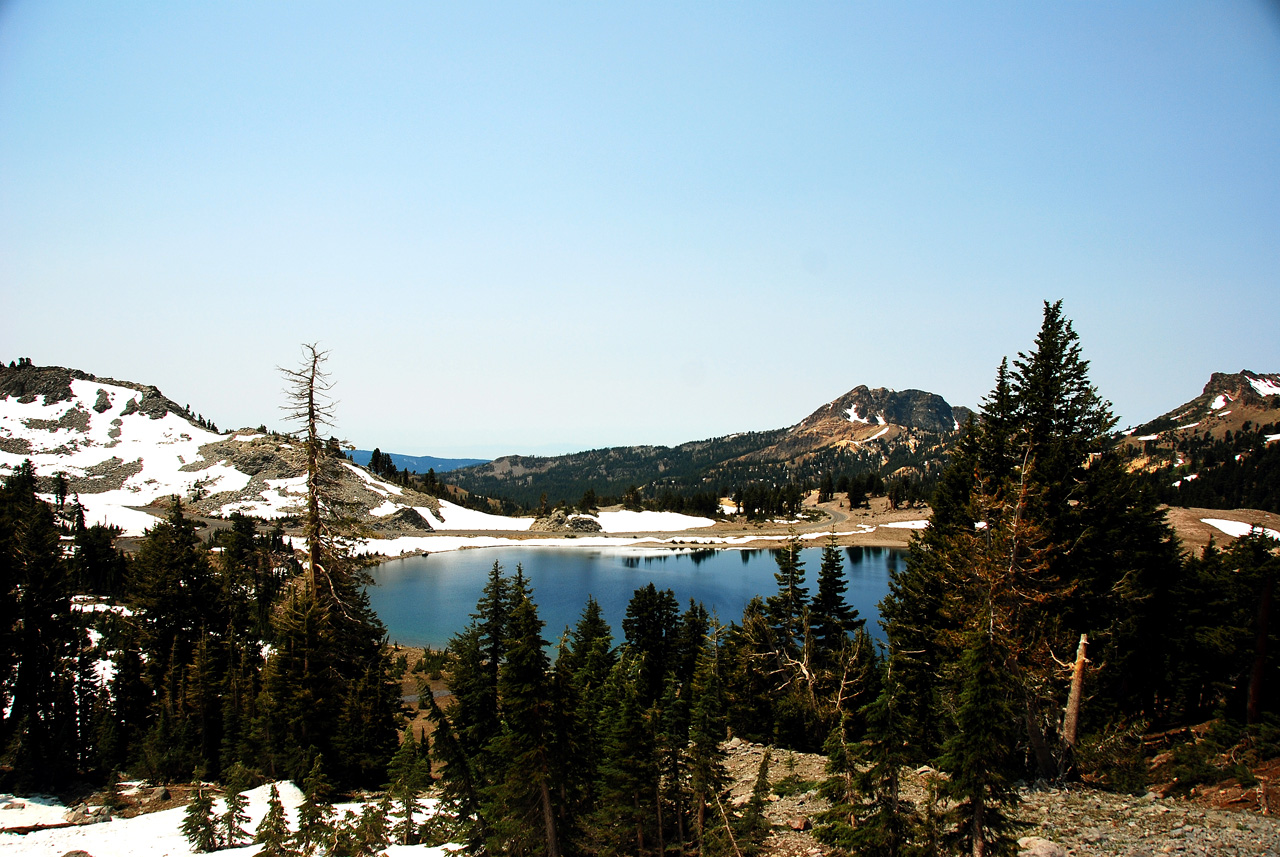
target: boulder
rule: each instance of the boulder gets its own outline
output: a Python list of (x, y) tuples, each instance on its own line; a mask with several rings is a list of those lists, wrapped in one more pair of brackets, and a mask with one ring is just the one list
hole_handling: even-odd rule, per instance
[(567, 520), (567, 524), (568, 529), (578, 532), (602, 532), (602, 526), (598, 520), (584, 515), (576, 515), (571, 517)]
[(399, 532), (412, 531), (432, 531), (433, 527), (428, 520), (415, 509), (410, 507), (404, 507), (385, 517), (373, 519), (374, 525), (378, 530)]
[(1067, 857), (1067, 852), (1063, 847), (1051, 841), (1039, 837), (1031, 836), (1018, 839), (1019, 857)]

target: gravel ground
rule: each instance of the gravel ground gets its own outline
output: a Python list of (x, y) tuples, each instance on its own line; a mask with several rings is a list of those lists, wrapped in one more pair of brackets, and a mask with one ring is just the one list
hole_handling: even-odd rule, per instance
[[(1252, 809), (1231, 810), (1213, 807), (1194, 799), (1178, 798), (1136, 797), (1073, 784), (1065, 787), (1023, 788), (1018, 814), (1028, 826), (1022, 833), (1023, 854), (1039, 857), (1102, 857), (1154, 857), (1161, 854), (1202, 855), (1209, 857), (1280, 857), (1280, 817), (1262, 814)], [(814, 839), (805, 825), (828, 804), (812, 790), (786, 796), (771, 795), (767, 814), (774, 827), (763, 852), (768, 857), (818, 857), (832, 852)], [(733, 780), (731, 800), (740, 806), (750, 794), (765, 747), (735, 740), (726, 745), (729, 754), (726, 763)], [(824, 756), (776, 750), (772, 751), (769, 780), (776, 785), (790, 775), (815, 783), (824, 778)], [(922, 801), (928, 769), (923, 769), (904, 775), (904, 791), (909, 800)]]

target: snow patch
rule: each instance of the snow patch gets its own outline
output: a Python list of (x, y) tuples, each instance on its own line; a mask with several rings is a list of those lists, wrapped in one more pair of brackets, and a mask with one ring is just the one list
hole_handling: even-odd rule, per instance
[(1201, 521), (1233, 537), (1237, 538), (1248, 534), (1255, 529), (1261, 530), (1267, 536), (1273, 539), (1280, 540), (1280, 532), (1275, 530), (1238, 521), (1223, 519), (1206, 518)]
[(865, 424), (869, 424), (869, 419), (860, 416), (857, 411), (856, 404), (847, 410), (847, 417), (850, 421)]
[(402, 488), (379, 479), (367, 471), (346, 460), (341, 463), (349, 470), (361, 478), (369, 489), (384, 496), (391, 494), (400, 495), (404, 494)]
[(1200, 423), (1198, 421), (1187, 425), (1181, 426), (1175, 430), (1180, 431), (1197, 427)]
[(604, 533), (616, 533), (653, 531), (674, 532), (711, 526), (716, 522), (704, 517), (692, 516), (671, 512), (618, 510), (613, 512), (600, 512), (597, 517)]
[(535, 518), (514, 518), (477, 511), (440, 499), (439, 504), (439, 515), (427, 507), (416, 507), (416, 511), (429, 521), (434, 529), (440, 531), (491, 531), (495, 530), (518, 531), (528, 531), (534, 522)]
[(889, 431), (889, 427), (887, 425), (874, 435), (866, 439), (866, 442), (872, 441), (877, 439), (885, 435)]
[(1153, 441), (1158, 439), (1158, 435), (1153, 434), (1151, 435), (1146, 435), (1136, 438), (1140, 441)]
[(928, 527), (928, 520), (911, 520), (909, 521), (890, 522), (879, 525), (883, 528), (895, 528), (917, 530), (922, 530)]
[(1213, 410), (1220, 410), (1226, 406), (1227, 402), (1232, 401), (1230, 397), (1226, 394), (1219, 394), (1208, 407)]
[[(194, 854), (181, 831), (186, 807), (175, 808), (101, 823), (35, 831), (24, 836), (8, 833), (0, 834), (0, 850), (14, 857), (44, 857), (82, 850), (97, 857), (187, 857)], [(7, 828), (62, 824), (67, 807), (50, 797), (18, 798), (0, 794), (0, 824)], [(245, 792), (247, 821), (243, 827), (252, 834), (266, 814), (271, 786), (265, 785)], [(390, 857), (442, 857), (461, 847), (452, 845), (433, 847), (421, 846), (391, 846), (385, 850)], [(298, 808), (304, 799), (301, 791), (291, 782), (283, 781), (276, 784), (289, 824), (296, 825)], [(246, 843), (240, 847), (218, 851), (230, 857), (252, 857), (262, 847)], [(345, 803), (334, 806), (338, 816), (349, 810), (358, 815), (363, 807), (362, 803)], [(424, 800), (423, 820), (438, 809), (438, 800)], [(225, 800), (214, 800), (214, 813), (225, 812)]]
[(1270, 379), (1262, 378), (1249, 378), (1249, 383), (1258, 394), (1262, 396), (1268, 396), (1280, 394), (1280, 385)]

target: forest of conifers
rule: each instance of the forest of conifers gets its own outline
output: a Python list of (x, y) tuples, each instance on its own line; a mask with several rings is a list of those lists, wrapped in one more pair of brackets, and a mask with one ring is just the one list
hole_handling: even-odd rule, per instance
[[(824, 752), (830, 760), (817, 836), (831, 847), (851, 854), (997, 853), (1013, 840), (1017, 782), (1083, 778), (1121, 790), (1146, 788), (1143, 735), (1213, 719), (1211, 738), (1176, 750), (1186, 786), (1210, 774), (1207, 756), (1227, 748), (1241, 761), (1280, 753), (1278, 630), (1272, 616), (1280, 564), (1276, 543), (1257, 533), (1193, 555), (1182, 551), (1147, 483), (1129, 473), (1111, 441), (1115, 420), (1090, 380), (1077, 336), (1057, 304), (1048, 304), (1033, 348), (997, 369), (995, 385), (955, 451), (933, 498), (931, 524), (915, 538), (880, 610), (888, 645), (876, 646), (845, 598), (841, 553), (832, 541), (809, 579), (795, 542), (777, 552), (777, 590), (757, 598), (727, 627), (651, 585), (634, 593), (618, 640), (592, 601), (567, 637), (550, 646), (522, 571), (494, 567), (469, 626), (451, 641), (444, 671), (453, 699), (442, 706), (424, 693), (434, 731), (400, 736), (404, 721), (380, 626), (364, 594), (362, 573), (324, 512), (326, 454), (316, 432), (326, 414), (301, 412), (312, 454), (306, 552), (295, 554), (281, 534), (242, 517), (206, 545), (176, 504), (128, 560), (113, 548), (111, 534), (36, 496), (36, 473), (21, 467), (0, 488), (0, 737), (3, 789), (56, 790), (81, 781), (105, 783), (124, 773), (157, 781), (315, 778), (318, 766), (341, 789), (426, 786), (428, 763), (447, 810), (429, 834), (493, 854), (751, 854), (765, 835), (759, 793), (743, 807), (727, 803), (723, 742), (730, 735), (779, 747)], [(921, 809), (901, 799), (898, 772), (921, 764), (937, 770), (935, 803)], [(323, 354), (292, 379), (315, 384)]]

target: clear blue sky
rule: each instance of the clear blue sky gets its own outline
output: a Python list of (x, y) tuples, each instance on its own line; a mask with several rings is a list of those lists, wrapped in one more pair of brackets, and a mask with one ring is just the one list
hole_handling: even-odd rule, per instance
[(999, 358), (1030, 347), (1045, 299), (1064, 299), (1100, 388), (1126, 424), (1146, 420), (1196, 395), (1211, 371), (1280, 371), (1280, 12), (1274, 3), (517, 3), (105, 3), (0, 0), (0, 354), (153, 384), (225, 427), (281, 423), (279, 365), (293, 365), (305, 340), (331, 349), (341, 436), (359, 445), (412, 454), (480, 456), (686, 440), (791, 424), (858, 384), (927, 389), (971, 407), (989, 390)]

